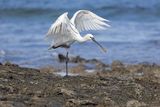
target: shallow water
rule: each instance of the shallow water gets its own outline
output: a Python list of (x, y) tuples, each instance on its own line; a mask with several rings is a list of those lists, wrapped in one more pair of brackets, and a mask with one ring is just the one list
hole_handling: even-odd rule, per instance
[(109, 50), (107, 54), (102, 53), (97, 46), (93, 42), (89, 42), (82, 44), (75, 44), (70, 50), (70, 55), (79, 55), (85, 58), (89, 59), (96, 58), (101, 60), (106, 63), (110, 63), (114, 60), (120, 60), (126, 63), (139, 63), (143, 62), (156, 63), (160, 64), (160, 10), (160, 1), (154, 0), (147, 0), (144, 4), (144, 0), (134, 0), (136, 1), (124, 0), (115, 1), (107, 0), (92, 0), (92, 3), (88, 0), (74, 1), (76, 0), (61, 0), (63, 1), (56, 0), (52, 1), (48, 0), (39, 1), (35, 0), (1, 0), (0, 3), (0, 62), (10, 61), (19, 64), (23, 66), (36, 67), (40, 67), (48, 65), (53, 65), (60, 66), (56, 59), (58, 53), (65, 53), (64, 49), (61, 49), (50, 51), (47, 50), (49, 45), (44, 39), (46, 33), (48, 29), (58, 16), (64, 12), (69, 11), (69, 16), (71, 17), (73, 13), (80, 9), (87, 9), (92, 11), (101, 16), (110, 20), (110, 25), (113, 26), (105, 31), (96, 31), (88, 32), (93, 34), (98, 41)]

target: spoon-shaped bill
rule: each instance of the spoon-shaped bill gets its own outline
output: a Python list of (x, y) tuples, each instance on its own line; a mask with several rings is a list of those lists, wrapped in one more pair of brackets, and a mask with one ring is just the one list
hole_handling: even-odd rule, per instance
[(103, 52), (107, 52), (107, 50), (100, 44), (94, 39), (96, 38), (92, 38), (92, 41), (96, 43), (102, 50)]

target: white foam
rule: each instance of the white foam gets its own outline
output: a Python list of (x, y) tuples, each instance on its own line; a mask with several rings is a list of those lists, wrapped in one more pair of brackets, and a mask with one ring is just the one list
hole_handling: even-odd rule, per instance
[(0, 56), (4, 56), (6, 53), (4, 50), (0, 50)]
[[(53, 73), (60, 76), (66, 76), (66, 72), (56, 72), (58, 73)], [(77, 76), (79, 74), (68, 73), (69, 76)]]

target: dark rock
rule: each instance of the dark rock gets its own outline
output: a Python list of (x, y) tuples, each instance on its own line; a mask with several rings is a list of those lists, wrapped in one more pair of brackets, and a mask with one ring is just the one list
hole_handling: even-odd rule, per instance
[(19, 65), (11, 63), (11, 62), (8, 61), (3, 64), (6, 66), (14, 66), (18, 67)]
[(91, 107), (99, 105), (95, 102), (90, 100), (86, 100), (74, 99), (70, 99), (66, 102), (65, 107), (73, 107), (77, 106), (75, 107), (80, 106), (80, 107), (83, 106), (88, 106), (86, 107), (91, 106), (93, 106)]
[[(74, 56), (76, 57), (69, 57), (69, 62), (76, 63), (87, 63), (99, 65), (103, 67), (107, 65), (105, 64), (99, 60), (95, 59), (86, 59), (79, 56)], [(66, 60), (66, 56), (62, 55), (63, 54), (58, 54), (58, 58), (60, 62), (65, 62)]]
[(72, 57), (71, 60), (71, 62), (75, 63), (79, 63), (86, 62), (86, 59), (79, 57), (81, 56), (75, 56), (77, 57)]
[[(81, 56), (78, 56), (74, 57), (69, 57), (69, 62), (78, 63), (86, 62), (86, 59), (79, 57)], [(65, 56), (62, 54), (58, 54), (58, 58), (60, 62), (65, 62), (66, 60), (66, 56)]]
[(60, 62), (65, 62), (66, 61), (66, 57), (64, 55), (60, 54), (58, 54), (59, 63)]

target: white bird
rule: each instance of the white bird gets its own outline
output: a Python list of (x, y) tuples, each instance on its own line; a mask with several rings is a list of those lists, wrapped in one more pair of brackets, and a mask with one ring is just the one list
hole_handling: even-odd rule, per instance
[(106, 51), (106, 49), (104, 48), (95, 40), (93, 35), (91, 34), (87, 34), (82, 37), (80, 34), (80, 32), (84, 31), (93, 30), (103, 30), (110, 26), (110, 25), (106, 23), (110, 21), (108, 20), (107, 20), (97, 15), (90, 11), (86, 10), (80, 10), (76, 12), (71, 19), (70, 21), (68, 17), (68, 12), (66, 12), (57, 18), (57, 20), (52, 24), (47, 33), (46, 39), (47, 37), (47, 39), (52, 41), (51, 45), (49, 49), (55, 49), (59, 47), (66, 48), (67, 52), (66, 57), (66, 76), (68, 76), (68, 50), (67, 50), (71, 45), (72, 44), (77, 41), (81, 43), (86, 41), (93, 40), (105, 53)]

